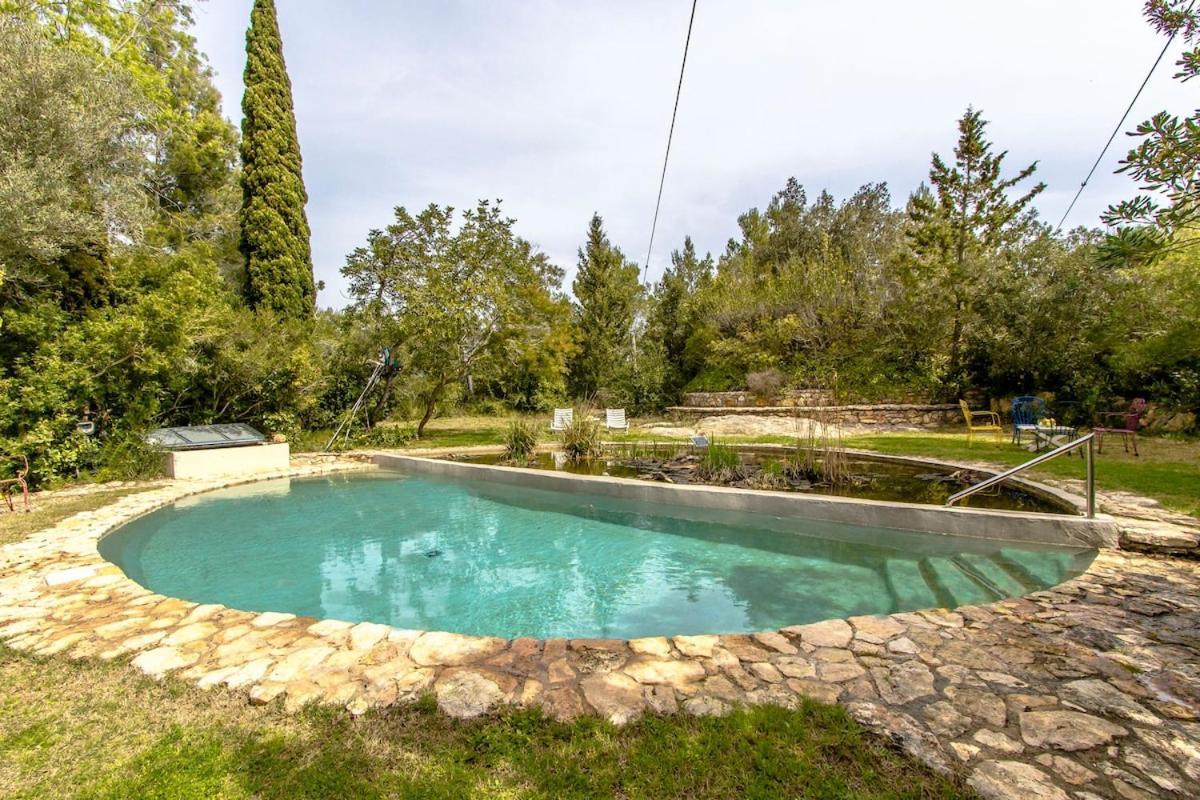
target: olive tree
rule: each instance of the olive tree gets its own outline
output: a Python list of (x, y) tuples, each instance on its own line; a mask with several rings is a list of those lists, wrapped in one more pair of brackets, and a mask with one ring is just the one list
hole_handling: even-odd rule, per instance
[[(464, 212), (456, 229), (453, 208), (432, 204), (414, 216), (402, 207), (396, 208), (392, 225), (368, 233), (367, 243), (350, 253), (342, 272), (349, 281), (356, 308), (389, 322), (379, 328), (390, 332), (398, 340), (378, 343), (403, 349), (404, 383), (414, 393), (420, 415), (416, 433), (419, 437), (450, 389), (467, 383), (501, 350), (490, 346), (503, 336), (532, 323), (533, 299), (549, 291), (549, 284), (557, 271), (549, 268), (544, 258), (513, 233), (513, 220), (503, 216), (499, 204), (481, 200), (475, 208)], [(530, 287), (543, 287), (531, 299)]]

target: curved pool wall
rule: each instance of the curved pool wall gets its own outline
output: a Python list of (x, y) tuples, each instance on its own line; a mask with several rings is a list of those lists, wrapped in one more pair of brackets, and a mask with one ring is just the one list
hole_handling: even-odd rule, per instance
[[(604, 476), (585, 476), (512, 467), (458, 462), (429, 457), (376, 452), (371, 459), (380, 467), (412, 474), (466, 480), (490, 481), (502, 485), (567, 493), (599, 495), (639, 502), (716, 511), (764, 514), (779, 517), (1002, 541), (1075, 547), (1115, 547), (1118, 539), (1117, 525), (1106, 514), (1092, 518), (1054, 514), (959, 508), (692, 484), (680, 485)], [(1075, 506), (1071, 495), (1023, 480), (1018, 485)], [(944, 467), (949, 465), (917, 459), (895, 459), (899, 462)], [(890, 460), (887, 456), (871, 455), (882, 460)]]
[(632, 501), (609, 495), (566, 493), (499, 483), (378, 470), (367, 474), (271, 481), (223, 489), (184, 499), (132, 522), (100, 540), (99, 552), (145, 588), (189, 601), (255, 611), (501, 637), (627, 638), (771, 630), (830, 618), (986, 603), (1047, 588), (1084, 572), (1097, 551), (1086, 548), (1007, 543), (717, 509)]

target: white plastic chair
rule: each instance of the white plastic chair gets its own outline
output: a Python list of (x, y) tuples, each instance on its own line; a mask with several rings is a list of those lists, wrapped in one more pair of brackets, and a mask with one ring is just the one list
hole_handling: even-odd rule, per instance
[(553, 413), (550, 430), (556, 432), (561, 432), (573, 423), (573, 408), (564, 408), (560, 409), (556, 408)]
[(610, 430), (623, 430), (628, 431), (629, 427), (626, 417), (625, 409), (606, 409), (606, 428)]

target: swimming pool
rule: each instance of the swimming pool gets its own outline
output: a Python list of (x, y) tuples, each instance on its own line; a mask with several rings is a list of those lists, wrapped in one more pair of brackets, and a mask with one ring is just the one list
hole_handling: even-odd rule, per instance
[(1090, 548), (1018, 544), (747, 513), (645, 503), (618, 498), (383, 471), (372, 473), (267, 481), (201, 494), (139, 518), (101, 539), (100, 552), (135, 581), (161, 594), (252, 611), (279, 611), (320, 618), (380, 622), (399, 627), (510, 637), (615, 637), (756, 631), (836, 617), (986, 602), (1051, 586), (1084, 571), (1096, 552)]

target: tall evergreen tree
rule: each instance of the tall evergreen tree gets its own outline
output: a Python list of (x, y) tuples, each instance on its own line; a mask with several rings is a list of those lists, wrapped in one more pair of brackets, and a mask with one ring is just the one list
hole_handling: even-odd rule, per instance
[[(986, 122), (979, 111), (969, 108), (958, 123), (959, 134), (953, 167), (934, 152), (930, 174), (931, 190), (923, 185), (910, 199), (908, 212), (911, 223), (907, 232), (915, 262), (918, 281), (949, 299), (948, 376), (952, 381), (961, 377), (964, 328), (974, 294), (994, 255), (1016, 242), (1029, 227), (1026, 207), (1046, 186), (1041, 182), (1019, 197), (1010, 200), (1009, 190), (1035, 173), (1036, 161), (1009, 178), (1001, 174), (1006, 151), (995, 155), (985, 135)], [(926, 305), (926, 313), (934, 310)]]
[(656, 287), (648, 322), (649, 335), (661, 343), (665, 363), (663, 388), (666, 397), (674, 401), (688, 380), (694, 376), (701, 366), (698, 358), (689, 357), (688, 346), (704, 321), (704, 305), (700, 294), (712, 279), (713, 265), (711, 256), (698, 257), (692, 239), (687, 236), (682, 251), (672, 251), (671, 266), (667, 268), (660, 283)]
[(252, 307), (269, 309), (294, 318), (311, 317), (316, 303), (310, 248), (310, 231), (305, 212), (307, 196), (303, 181), (291, 89), (284, 60), (274, 0), (255, 0), (246, 39), (247, 61), (244, 76), (242, 139), (241, 145), (243, 202), (240, 216), (241, 232), (240, 248), (245, 260), (245, 298)]
[(632, 356), (631, 339), (637, 300), (641, 291), (638, 266), (628, 261), (620, 251), (611, 244), (604, 232), (602, 219), (597, 212), (590, 220), (587, 243), (579, 252), (577, 273), (573, 283), (573, 292), (576, 298), (575, 323), (577, 350), (570, 363), (570, 391), (577, 396), (588, 397), (602, 390), (612, 390), (624, 358)]

